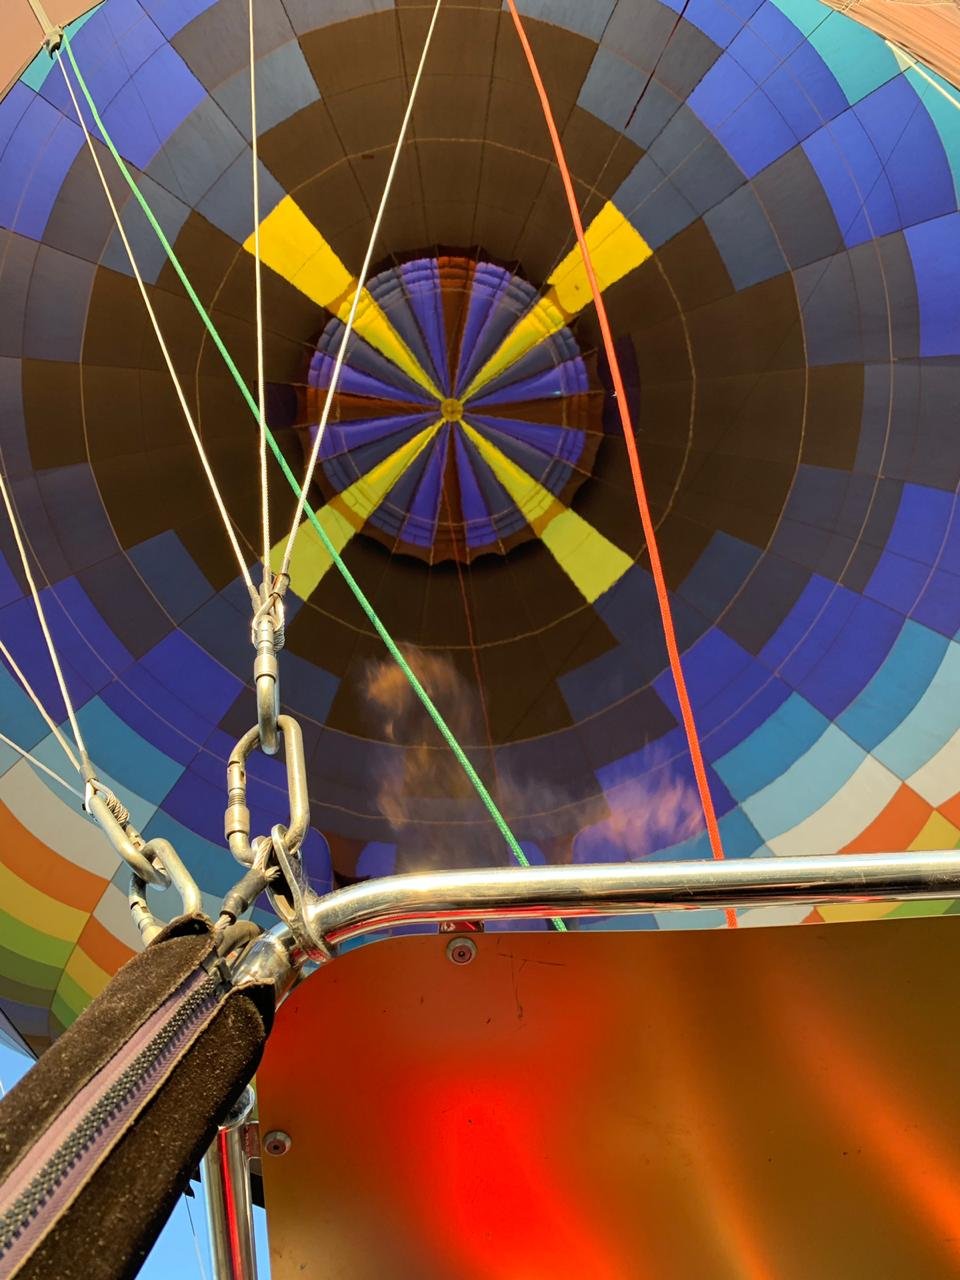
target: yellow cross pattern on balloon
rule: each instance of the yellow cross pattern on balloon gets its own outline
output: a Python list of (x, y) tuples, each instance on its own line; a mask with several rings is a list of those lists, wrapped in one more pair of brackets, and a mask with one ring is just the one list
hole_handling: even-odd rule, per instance
[[(363, 288), (354, 325), (357, 335), (384, 357), (436, 403), (438, 421), (420, 431), (316, 511), (317, 517), (338, 553), (342, 551), (431, 442), (445, 422), (456, 422), (527, 522), (583, 596), (590, 604), (620, 579), (633, 560), (470, 424), (468, 402), (546, 338), (567, 326), (592, 299), (579, 247), (573, 248), (553, 271), (541, 296), (516, 321), (458, 398), (445, 397), (374, 297)], [(358, 281), (289, 194), (264, 219), (260, 228), (261, 261), (322, 308), (346, 322)], [(587, 229), (587, 241), (600, 287), (605, 289), (648, 260), (652, 249), (609, 200)], [(303, 599), (311, 597), (333, 561), (315, 529), (306, 521), (300, 527), (291, 564), (291, 589)], [(287, 539), (273, 547), (274, 565), (279, 566)], [(252, 233), (243, 246), (250, 254), (255, 250)]]

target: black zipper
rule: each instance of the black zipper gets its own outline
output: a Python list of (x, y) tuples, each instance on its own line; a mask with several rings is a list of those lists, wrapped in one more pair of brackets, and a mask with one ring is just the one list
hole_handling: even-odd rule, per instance
[[(139, 1049), (110, 1084), (97, 1091), (96, 1080), (119, 1063), (137, 1041), (136, 1033), (115, 1058), (105, 1065), (84, 1090), (93, 1092), (75, 1120), (69, 1117), (66, 1137), (23, 1187), (16, 1186), (23, 1174), (23, 1159), (0, 1190), (0, 1235), (0, 1276), (6, 1276), (28, 1256), (55, 1217), (59, 1204), (75, 1194), (77, 1182), (90, 1172), (94, 1157), (102, 1157), (124, 1132), (131, 1115), (151, 1093), (158, 1076), (174, 1066), (177, 1058), (201, 1023), (207, 1020), (228, 989), (219, 975), (206, 975), (201, 970), (171, 995), (159, 1011), (161, 1024), (145, 1046)], [(71, 1104), (51, 1123), (61, 1126), (72, 1109)]]

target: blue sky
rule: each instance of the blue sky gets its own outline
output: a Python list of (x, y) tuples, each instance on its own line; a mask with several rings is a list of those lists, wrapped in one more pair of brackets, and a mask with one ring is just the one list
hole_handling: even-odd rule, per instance
[[(196, 1198), (189, 1202), (182, 1197), (140, 1273), (140, 1280), (168, 1280), (175, 1275), (181, 1280), (212, 1280), (203, 1190), (194, 1183)], [(30, 1068), (30, 1059), (0, 1043), (0, 1081), (6, 1091)], [(266, 1225), (264, 1211), (255, 1209), (255, 1226), (260, 1280), (270, 1276), (269, 1260), (266, 1245)]]

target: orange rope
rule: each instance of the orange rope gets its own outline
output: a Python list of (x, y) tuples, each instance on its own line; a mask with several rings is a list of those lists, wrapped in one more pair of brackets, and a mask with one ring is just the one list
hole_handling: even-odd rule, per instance
[[(615, 393), (643, 530), (647, 545), (670, 666), (674, 681), (713, 858), (720, 861), (725, 857), (693, 712), (683, 673), (666, 583), (642, 473), (628, 404), (617, 355), (602, 295), (593, 266), (571, 177), (553, 114), (537, 63), (514, 0), (507, 1), (540, 101), (564, 187), (585, 270), (593, 297)], [(728, 908), (726, 915), (728, 926), (737, 927), (736, 913)]]

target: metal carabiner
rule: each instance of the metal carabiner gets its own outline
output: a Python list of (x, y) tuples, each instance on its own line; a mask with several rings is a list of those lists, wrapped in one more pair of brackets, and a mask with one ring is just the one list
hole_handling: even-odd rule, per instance
[(161, 859), (159, 867), (155, 860), (160, 857), (158, 846), (168, 846), (166, 841), (145, 841), (130, 821), (129, 813), (111, 791), (92, 779), (85, 789), (84, 806), (104, 832), (117, 853), (136, 875), (146, 882), (165, 888), (171, 883)]
[[(172, 884), (181, 898), (181, 915), (197, 915), (202, 913), (202, 900), (199, 888), (170, 842), (162, 838), (155, 838), (144, 845), (144, 849), (149, 849), (155, 859), (160, 861), (167, 877), (167, 885)], [(133, 919), (145, 943), (149, 944), (165, 927), (165, 923), (159, 920), (150, 909), (147, 900), (147, 883), (136, 871), (132, 871), (128, 893), (128, 901)]]
[(275, 755), (279, 748), (278, 722), (279, 710), (279, 671), (278, 654), (285, 641), (285, 618), (282, 598), (287, 578), (278, 578), (269, 592), (265, 584), (262, 592), (263, 600), (252, 621), (251, 636), (257, 655), (254, 664), (254, 678), (256, 691), (259, 739), (261, 749), (269, 756)]
[(279, 748), (278, 718), (279, 714), (279, 665), (277, 657), (276, 629), (275, 620), (268, 611), (261, 611), (256, 622), (254, 641), (257, 653), (254, 665), (254, 675), (256, 691), (259, 744), (264, 753), (270, 756), (275, 755)]
[[(232, 854), (242, 865), (251, 866), (255, 860), (250, 838), (250, 813), (246, 801), (246, 761), (252, 751), (262, 745), (259, 726), (255, 726), (238, 741), (228, 761), (227, 774), (228, 801), (224, 822), (225, 839)], [(276, 725), (283, 736), (290, 818), (284, 834), (285, 848), (291, 856), (299, 849), (308, 829), (310, 813), (302, 732), (297, 721), (288, 715), (278, 715)]]

